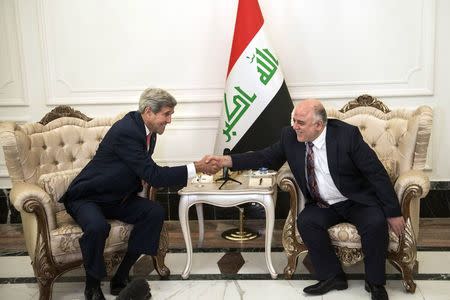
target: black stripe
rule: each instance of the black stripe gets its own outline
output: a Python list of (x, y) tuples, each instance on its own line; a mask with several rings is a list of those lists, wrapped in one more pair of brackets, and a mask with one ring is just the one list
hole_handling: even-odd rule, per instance
[[(190, 274), (188, 279), (182, 279), (181, 275), (171, 275), (163, 280), (172, 280), (177, 281), (184, 280), (273, 280), (270, 274)], [(413, 277), (415, 281), (421, 280), (442, 281), (450, 281), (450, 274), (446, 273), (435, 273), (433, 274), (415, 274)], [(12, 277), (10, 278), (0, 278), (0, 284), (10, 284), (33, 283), (37, 283), (36, 277)], [(60, 277), (54, 282), (65, 283), (85, 282), (85, 277), (81, 276), (70, 276), (65, 277)], [(313, 274), (294, 274), (291, 279), (294, 280), (316, 280)], [(349, 280), (365, 280), (365, 274), (361, 273), (355, 274), (346, 274), (346, 278)], [(386, 280), (402, 280), (401, 274), (386, 274)], [(161, 281), (159, 275), (149, 275), (145, 277), (148, 281)], [(284, 274), (278, 274), (277, 280), (285, 280)], [(110, 278), (103, 280), (108, 282)]]
[[(237, 252), (265, 252), (265, 248), (263, 247), (242, 248), (236, 247), (237, 248), (231, 247), (226, 248), (194, 248), (193, 253), (224, 253)], [(450, 247), (438, 247), (422, 246), (418, 246), (417, 249), (418, 252), (450, 252)], [(28, 252), (0, 252), (0, 257), (13, 257), (28, 256)], [(168, 253), (186, 253), (186, 248), (173, 248), (168, 250), (167, 254)], [(275, 253), (284, 252), (284, 249), (281, 247), (272, 247), (270, 252)]]
[(282, 128), (291, 124), (291, 115), (293, 108), (293, 104), (288, 89), (284, 80), (279, 90), (271, 101), (235, 146), (232, 150), (232, 153), (239, 153), (258, 150), (266, 147), (278, 141), (279, 140)]

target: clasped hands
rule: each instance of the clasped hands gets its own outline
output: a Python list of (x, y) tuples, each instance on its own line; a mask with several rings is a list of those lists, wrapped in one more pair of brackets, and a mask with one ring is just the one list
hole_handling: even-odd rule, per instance
[(205, 155), (201, 160), (194, 162), (195, 167), (197, 172), (201, 172), (206, 174), (208, 175), (212, 175), (218, 172), (221, 168), (226, 167), (232, 167), (232, 161), (230, 156), (209, 155)]

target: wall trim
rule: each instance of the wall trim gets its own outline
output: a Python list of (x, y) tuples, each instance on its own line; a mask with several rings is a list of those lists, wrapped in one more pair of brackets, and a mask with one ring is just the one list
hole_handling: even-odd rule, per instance
[[(14, 69), (17, 69), (17, 79), (20, 85), (20, 89), (22, 93), (22, 97), (13, 97), (4, 99), (0, 101), (0, 107), (22, 107), (29, 106), (29, 101), (26, 77), (25, 58), (23, 49), (22, 28), (21, 16), (22, 12), (19, 1), (12, 1), (14, 13), (14, 21), (15, 29), (12, 37), (15, 41), (13, 42), (9, 40), (9, 34), (5, 31), (4, 35), (7, 40), (6, 45), (7, 54), (10, 58), (8, 59), (11, 71), (14, 73)], [(14, 78), (12, 78), (4, 83), (0, 83), (0, 91), (15, 82)], [(17, 52), (17, 66), (13, 65), (14, 60), (10, 54), (15, 52)], [(11, 47), (15, 44), (17, 47), (17, 51)], [(4, 20), (5, 29), (6, 27), (6, 20)], [(5, 6), (2, 10), (6, 11)]]
[[(379, 97), (412, 96), (428, 96), (434, 94), (434, 78), (436, 7), (435, 0), (422, 0), (418, 5), (418, 14), (420, 26), (417, 31), (418, 39), (417, 45), (418, 51), (415, 61), (405, 73), (395, 80), (384, 81), (380, 80), (368, 81), (314, 82), (286, 82), (293, 99), (310, 98), (323, 98), (332, 99), (354, 97), (364, 92)], [(136, 95), (148, 87), (133, 86), (90, 88), (78, 88), (57, 74), (55, 63), (53, 59), (54, 55), (49, 43), (48, 27), (49, 17), (47, 13), (48, 0), (38, 0), (38, 15), (42, 53), (42, 62), (44, 75), (45, 95), (45, 104), (49, 106), (64, 104), (69, 105), (85, 105), (136, 104)], [(183, 103), (222, 103), (224, 84), (219, 83), (206, 86), (183, 87), (171, 86), (165, 88)], [(57, 83), (65, 85), (69, 92), (69, 96), (62, 96), (55, 95), (55, 88)], [(419, 73), (419, 83), (414, 86), (413, 78)]]

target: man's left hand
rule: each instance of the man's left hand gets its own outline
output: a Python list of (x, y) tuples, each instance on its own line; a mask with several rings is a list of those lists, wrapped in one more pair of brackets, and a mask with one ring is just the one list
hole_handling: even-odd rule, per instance
[(387, 218), (387, 219), (389, 226), (394, 233), (399, 237), (403, 232), (405, 228), (405, 222), (403, 216), (398, 216), (400, 217), (395, 217)]

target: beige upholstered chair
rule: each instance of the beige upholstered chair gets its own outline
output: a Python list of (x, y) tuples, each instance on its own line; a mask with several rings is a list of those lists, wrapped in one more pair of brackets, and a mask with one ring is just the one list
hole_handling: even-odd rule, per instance
[[(57, 202), (73, 179), (92, 158), (100, 142), (113, 123), (121, 118), (124, 114), (111, 118), (103, 118), (91, 119), (67, 106), (60, 106), (49, 113), (38, 123), (19, 125), (13, 122), (0, 122), (0, 142), (3, 147), (7, 168), (12, 181), (12, 188), (10, 194), (11, 201), (21, 214), (26, 245), (40, 290), (40, 299), (51, 299), (51, 291), (54, 280), (66, 271), (79, 267), (82, 263), (82, 257), (78, 240), (83, 232), (66, 212), (64, 206)], [(105, 259), (109, 274), (120, 261), (127, 247), (127, 242), (132, 226), (116, 220), (110, 220), (111, 228), (105, 249)], [(171, 271), (163, 264), (168, 247), (167, 229), (163, 226), (158, 256), (154, 257), (155, 267), (160, 276), (168, 276)], [(154, 196), (154, 189), (149, 195)]]
[[(379, 100), (367, 95), (362, 95), (355, 100), (351, 101), (340, 110), (327, 109), (328, 118), (336, 118), (359, 127), (364, 139), (375, 151), (385, 167), (395, 188), (407, 226), (405, 232), (399, 239), (393, 232), (389, 232), (390, 240), (388, 251), (388, 259), (402, 274), (404, 286), (407, 292), (415, 293), (416, 285), (413, 280), (413, 273), (417, 270), (418, 266), (416, 251), (416, 243), (419, 231), (419, 219), (420, 199), (427, 195), (430, 185), (429, 180), (423, 172), (432, 125), (432, 109), (426, 105), (413, 110), (400, 109), (391, 111)], [(286, 164), (278, 173), (278, 183), (282, 190), (289, 192), (290, 196), (290, 210), (283, 231), (282, 241), (285, 252), (288, 257), (288, 263), (284, 270), (286, 278), (290, 278), (296, 269), (297, 259), (300, 254), (307, 251), (296, 228), (296, 219), (299, 212), (304, 206), (305, 200), (288, 166)], [(329, 228), (329, 234), (337, 254), (343, 265), (351, 265), (364, 259), (361, 250), (360, 238), (355, 227), (348, 223), (341, 223)]]

